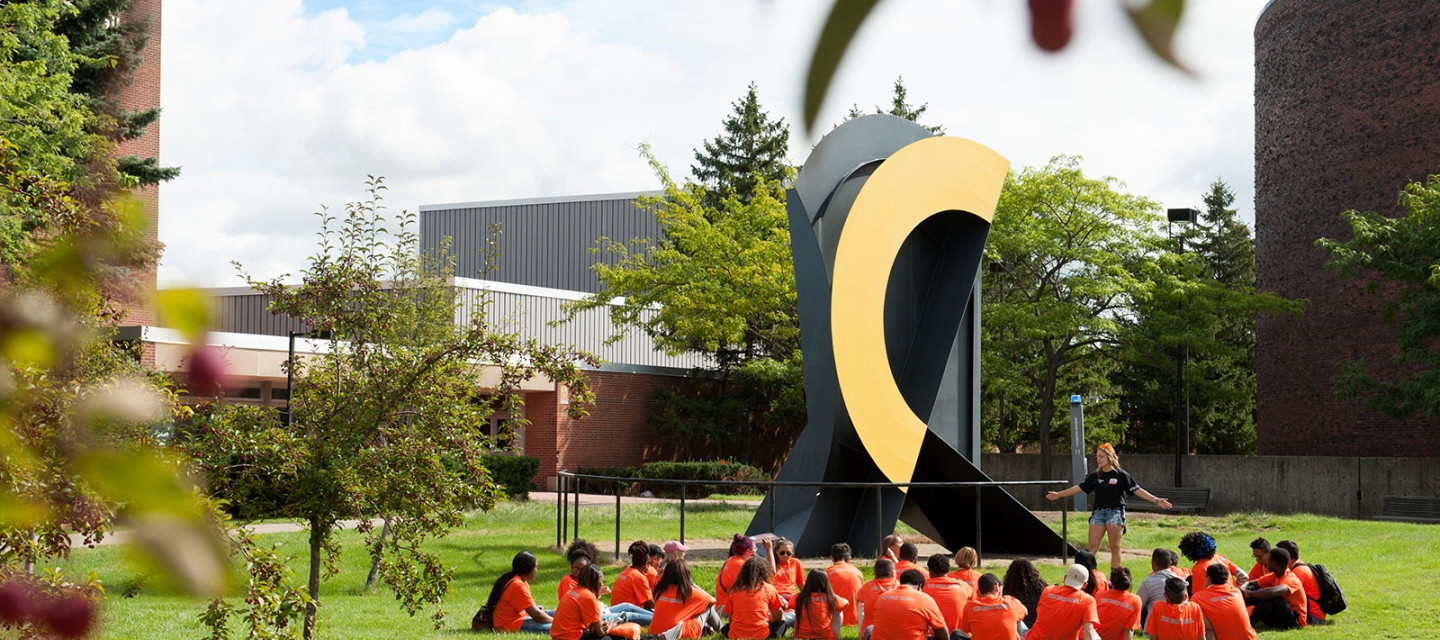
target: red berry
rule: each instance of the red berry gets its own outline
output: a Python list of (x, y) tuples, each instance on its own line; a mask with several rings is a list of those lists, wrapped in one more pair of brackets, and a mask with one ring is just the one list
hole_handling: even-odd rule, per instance
[(213, 396), (218, 394), (222, 388), (225, 376), (225, 362), (217, 349), (207, 346), (201, 346), (191, 353), (188, 364), (188, 391), (197, 396)]
[(1064, 48), (1070, 40), (1073, 32), (1072, 26), (1073, 16), (1073, 0), (1028, 0), (1032, 21), (1032, 38), (1041, 49), (1048, 52), (1057, 52)]
[(82, 638), (89, 635), (94, 626), (96, 619), (94, 603), (90, 599), (77, 594), (63, 596), (48, 603), (39, 613), (40, 621), (56, 635), (62, 638)]
[(34, 594), (30, 586), (18, 580), (13, 580), (0, 587), (0, 622), (13, 625), (22, 623), (33, 614), (36, 606)]

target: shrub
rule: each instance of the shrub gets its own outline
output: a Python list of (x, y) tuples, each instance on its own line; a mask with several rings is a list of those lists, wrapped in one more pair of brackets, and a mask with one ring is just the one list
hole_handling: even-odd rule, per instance
[[(632, 467), (581, 468), (578, 473), (622, 477), (702, 481), (687, 486), (687, 497), (702, 498), (714, 493), (739, 494), (762, 492), (762, 488), (756, 486), (703, 484), (703, 481), (718, 481), (767, 482), (772, 479), (769, 474), (753, 466), (727, 460), (713, 461), (665, 462), (652, 462)], [(627, 495), (637, 495), (648, 490), (655, 496), (678, 498), (681, 493), (681, 485), (666, 483), (650, 483), (638, 481), (619, 483), (621, 492)], [(604, 481), (586, 481), (581, 484), (582, 492), (609, 494), (613, 493), (615, 483)]]
[(539, 471), (540, 463), (537, 458), (515, 455), (485, 455), (482, 461), (494, 482), (504, 487), (506, 494), (512, 498), (523, 500), (528, 499), (528, 493), (532, 486), (532, 481)]

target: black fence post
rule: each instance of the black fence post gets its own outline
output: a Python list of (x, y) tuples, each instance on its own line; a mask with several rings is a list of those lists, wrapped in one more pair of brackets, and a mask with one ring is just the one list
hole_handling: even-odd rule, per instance
[(1068, 565), (1068, 502), (1068, 498), (1060, 499), (1062, 514), (1062, 566)]
[(981, 503), (982, 487), (977, 485), (975, 488), (975, 548), (977, 556), (976, 563), (977, 570), (980, 565), (980, 560), (982, 553), (982, 537), (981, 514)]
[(618, 561), (620, 557), (621, 523), (621, 494), (620, 485), (617, 480), (613, 485), (616, 500), (615, 503), (616, 507), (615, 518), (615, 547), (614, 558)]
[(687, 483), (681, 482), (681, 489), (680, 516), (680, 525), (679, 542), (683, 545), (685, 541), (685, 524), (686, 510), (687, 488)]
[(580, 478), (573, 478), (574, 496), (574, 503), (573, 530), (574, 536), (572, 540), (578, 540), (580, 537), (579, 523), (580, 507)]
[(556, 516), (557, 538), (556, 548), (563, 547), (563, 533), (565, 526), (565, 507), (563, 499), (565, 495), (564, 484), (564, 477), (557, 474)]
[(883, 546), (883, 541), (884, 537), (883, 530), (883, 488), (879, 486), (875, 486), (876, 496), (875, 502), (876, 506), (876, 531), (877, 537), (876, 546), (876, 560), (880, 559), (884, 554), (886, 550)]

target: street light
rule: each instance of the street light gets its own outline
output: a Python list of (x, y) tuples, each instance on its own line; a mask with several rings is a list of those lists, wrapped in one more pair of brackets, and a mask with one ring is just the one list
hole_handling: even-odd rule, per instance
[[(1185, 454), (1189, 449), (1189, 415), (1187, 397), (1185, 393), (1185, 370), (1188, 358), (1188, 344), (1178, 349), (1176, 381), (1175, 414), (1175, 431), (1176, 445), (1174, 471), (1174, 486), (1179, 487), (1183, 486), (1182, 466)], [(1171, 236), (1170, 231), (1174, 223), (1192, 224), (1198, 222), (1199, 212), (1193, 208), (1169, 208), (1167, 212), (1167, 236)], [(1178, 255), (1182, 256), (1185, 252), (1183, 234), (1178, 239)], [(1183, 297), (1179, 306), (1183, 314)], [(1188, 319), (1185, 325), (1188, 331)]]
[(311, 338), (328, 339), (332, 338), (332, 332), (327, 330), (314, 330), (306, 332), (298, 332), (292, 331), (288, 332), (288, 347), (286, 399), (286, 407), (284, 425), (289, 427), (292, 423), (293, 411), (293, 372), (295, 365), (295, 344), (296, 338)]

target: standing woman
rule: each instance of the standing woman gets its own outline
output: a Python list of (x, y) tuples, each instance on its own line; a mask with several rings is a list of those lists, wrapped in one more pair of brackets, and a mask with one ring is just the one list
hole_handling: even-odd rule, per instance
[(1075, 495), (1082, 491), (1094, 494), (1094, 510), (1089, 521), (1088, 550), (1093, 554), (1099, 550), (1102, 537), (1108, 536), (1112, 567), (1121, 566), (1121, 541), (1126, 521), (1125, 495), (1135, 495), (1165, 509), (1172, 509), (1172, 504), (1168, 500), (1154, 496), (1139, 486), (1131, 476), (1121, 468), (1118, 455), (1110, 443), (1102, 443), (1096, 449), (1097, 471), (1091, 473), (1079, 484), (1060, 491), (1049, 491), (1045, 497), (1051, 501)]

